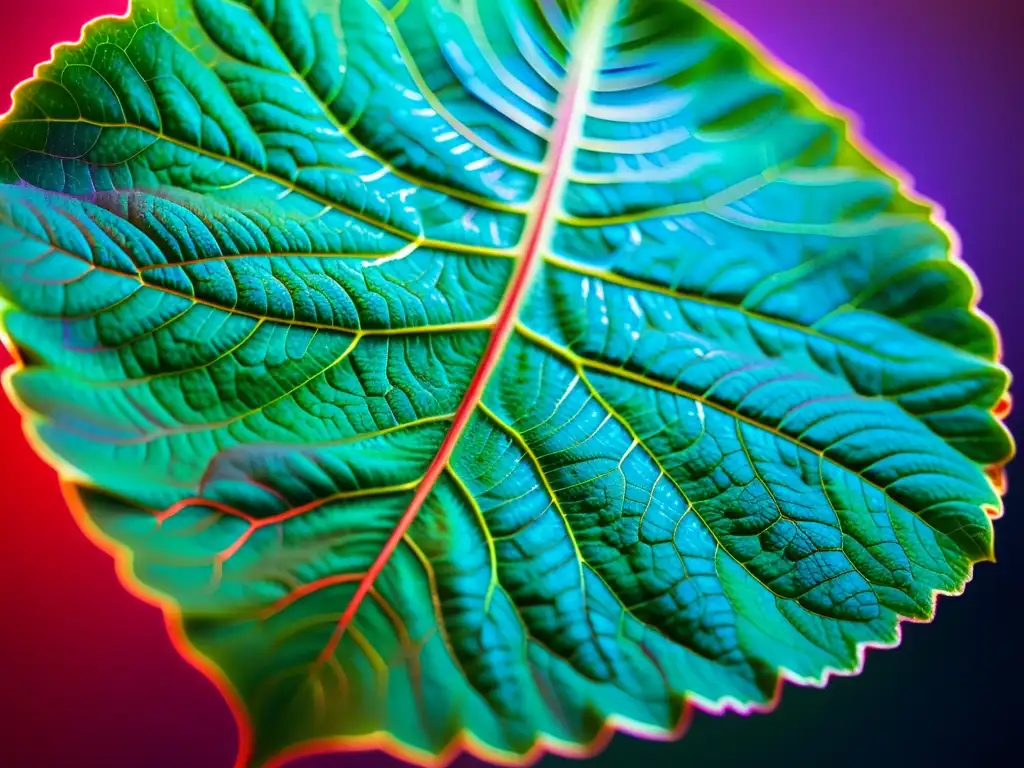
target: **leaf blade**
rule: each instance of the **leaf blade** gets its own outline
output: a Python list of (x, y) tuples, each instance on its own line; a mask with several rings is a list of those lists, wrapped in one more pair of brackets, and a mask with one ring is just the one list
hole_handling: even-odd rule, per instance
[[(983, 470), (1008, 460), (1013, 443), (994, 415), (1008, 383), (966, 272), (950, 260), (950, 233), (904, 183), (848, 143), (845, 125), (752, 58), (732, 31), (685, 3), (616, 3), (582, 123), (566, 168), (544, 176), (543, 147), (559, 134), (552, 96), (565, 89), (579, 7), (569, 2), (533, 18), (507, 2), (493, 15), (452, 13), (436, 3), (233, 3), (205, 0), (174, 8), (149, 0), (69, 57), (58, 78), (33, 83), (2, 130), (4, 175), (52, 192), (4, 187), (2, 221), (21, 249), (0, 261), (7, 331), (28, 364), (11, 385), (42, 441), (86, 475), (92, 517), (135, 553), (137, 576), (178, 602), (190, 641), (225, 669), (256, 726), (255, 763), (313, 748), (371, 745), (382, 731), (425, 763), (472, 733), (471, 748), (504, 759), (593, 748), (614, 724), (658, 736), (672, 733), (689, 703), (744, 710), (769, 708), (782, 678), (821, 683), (833, 672), (859, 670), (865, 646), (893, 644), (901, 617), (929, 618), (936, 592), (959, 592), (974, 562), (992, 556), (989, 511), (1000, 503)], [(360, 476), (360, 462), (423, 458), (450, 419), (461, 424), (436, 467), (433, 492), (413, 496), (418, 468)], [(338, 606), (367, 598), (336, 641)], [(404, 88), (426, 104), (417, 115), (389, 95)], [(156, 88), (133, 77), (124, 60), (164, 78)], [(368, 578), (381, 545), (397, 556)], [(511, 283), (524, 304), (501, 299)], [(336, 642), (337, 655), (311, 651)]]

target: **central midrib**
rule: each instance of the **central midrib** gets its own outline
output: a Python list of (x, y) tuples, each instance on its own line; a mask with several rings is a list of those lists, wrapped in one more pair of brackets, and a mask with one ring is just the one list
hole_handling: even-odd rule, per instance
[(570, 59), (565, 88), (559, 99), (553, 129), (552, 139), (545, 161), (545, 173), (541, 176), (536, 208), (528, 220), (523, 239), (524, 247), (503, 298), (494, 327), (478, 367), (453, 417), (451, 426), (408, 505), (382, 549), (359, 583), (318, 660), (322, 662), (331, 657), (361, 604), (416, 517), (448, 463), (455, 448), (476, 409), (514, 331), (518, 316), (541, 259), (541, 253), (548, 242), (554, 221), (552, 211), (563, 190), (568, 170), (572, 164), (590, 93), (599, 68), (605, 35), (617, 0), (597, 0), (588, 4), (574, 38), (576, 42)]

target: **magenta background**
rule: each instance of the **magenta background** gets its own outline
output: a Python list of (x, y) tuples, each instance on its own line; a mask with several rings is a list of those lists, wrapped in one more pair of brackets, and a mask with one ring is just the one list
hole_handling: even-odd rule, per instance
[[(134, 599), (117, 583), (110, 559), (87, 541), (67, 514), (53, 474), (27, 449), (12, 408), (0, 399), (0, 652), (0, 765), (27, 768), (111, 766), (115, 768), (231, 768), (237, 741), (229, 711), (210, 684), (171, 649), (158, 611)], [(1022, 370), (1022, 345), (1015, 335), (1024, 316), (1021, 247), (1024, 231), (1024, 144), (1021, 140), (1024, 57), (1024, 1), (1006, 0), (717, 0), (717, 4), (834, 100), (861, 115), (869, 141), (912, 172), (921, 191), (943, 203), (986, 290), (982, 306), (1002, 325), (1008, 366)], [(982, 566), (964, 599), (943, 600), (934, 626), (907, 626), (900, 650), (872, 653), (861, 678), (835, 680), (826, 692), (788, 689), (776, 714), (752, 719), (699, 717), (683, 743), (653, 746), (619, 736), (594, 766), (644, 760), (654, 764), (890, 766), (928, 763), (994, 765), (1018, 751), (1023, 635), (1015, 627), (1021, 622), (1024, 539), (1017, 493), (1008, 496), (1008, 516), (997, 524), (998, 566)], [(48, 58), (50, 43), (77, 39), (81, 23), (98, 14), (122, 12), (125, 0), (6, 0), (0, 15), (0, 95), (31, 74), (33, 64)], [(398, 768), (394, 759), (375, 755), (316, 757), (295, 764), (297, 768)], [(464, 757), (458, 768), (480, 765)], [(565, 761), (548, 757), (548, 768)]]

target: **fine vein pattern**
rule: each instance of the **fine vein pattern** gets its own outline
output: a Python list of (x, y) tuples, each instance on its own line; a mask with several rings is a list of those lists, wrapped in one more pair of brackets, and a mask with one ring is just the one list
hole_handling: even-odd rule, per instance
[(995, 327), (975, 308), (976, 288), (935, 208), (856, 141), (845, 121), (696, 0), (135, 0), (127, 17), (98, 19), (16, 90), (14, 107), (0, 122), (0, 296), (5, 339), (19, 362), (4, 379), (37, 449), (58, 468), (81, 525), (120, 560), (130, 587), (163, 606), (181, 650), (219, 684), (242, 726), (238, 766), (266, 766), (310, 751), (383, 746), (416, 763), (444, 762), (463, 748), (501, 762), (529, 760), (544, 750), (584, 755), (617, 727), (656, 738), (677, 735), (689, 706), (746, 712), (771, 708), (783, 680), (814, 684), (860, 669), (864, 648), (898, 643), (900, 621), (931, 619), (937, 593), (960, 593), (976, 562), (993, 559), (993, 525), (1012, 442), (1001, 422), (1009, 401)]

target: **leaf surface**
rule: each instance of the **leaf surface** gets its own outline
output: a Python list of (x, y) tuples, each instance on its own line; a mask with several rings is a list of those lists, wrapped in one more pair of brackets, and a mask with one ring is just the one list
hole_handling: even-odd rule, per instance
[(677, 733), (688, 705), (745, 711), (770, 708), (783, 679), (812, 684), (859, 670), (865, 647), (895, 645), (901, 619), (931, 619), (936, 593), (959, 593), (976, 562), (992, 558), (992, 517), (999, 513), (999, 470), (1014, 450), (1000, 419), (1008, 383), (993, 326), (975, 309), (976, 290), (934, 205), (915, 197), (895, 171), (861, 150), (844, 120), (702, 5), (674, 0), (188, 0), (136, 0), (128, 17), (99, 19), (20, 87), (0, 127), (0, 280), (6, 336), (20, 362), (6, 382), (40, 451), (59, 467), (82, 524), (131, 567), (132, 584), (164, 607), (184, 652), (220, 683), (243, 725), (239, 765), (263, 765), (308, 751), (384, 745), (419, 763), (448, 758), (461, 747), (501, 761), (593, 749), (613, 726), (656, 737)]

